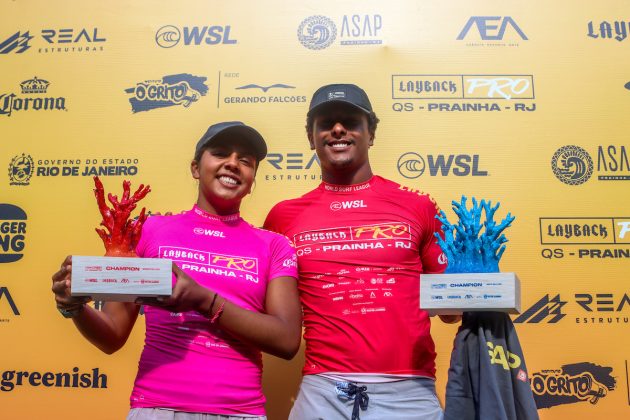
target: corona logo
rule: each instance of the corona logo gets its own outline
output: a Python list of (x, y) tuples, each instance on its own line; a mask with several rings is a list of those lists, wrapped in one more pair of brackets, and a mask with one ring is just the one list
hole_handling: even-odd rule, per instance
[(23, 94), (30, 94), (34, 93), (39, 94), (46, 93), (50, 82), (45, 80), (35, 77), (20, 83), (21, 89)]
[[(19, 96), (14, 93), (4, 93), (0, 95), (0, 115), (11, 116), (13, 112), (18, 111), (61, 110), (66, 111), (65, 97), (43, 97), (39, 96), (33, 97), (25, 97)], [(45, 94), (51, 82), (34, 77), (33, 79), (26, 80), (20, 83), (22, 94)]]

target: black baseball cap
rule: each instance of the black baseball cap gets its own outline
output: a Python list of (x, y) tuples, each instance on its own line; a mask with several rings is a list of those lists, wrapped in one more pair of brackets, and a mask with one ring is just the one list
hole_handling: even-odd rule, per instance
[(307, 115), (310, 116), (320, 107), (329, 103), (340, 102), (349, 104), (368, 114), (372, 112), (372, 107), (367, 94), (363, 89), (353, 84), (330, 84), (321, 87), (315, 91), (312, 97)]
[(229, 121), (211, 125), (198, 142), (196, 146), (195, 154), (199, 153), (199, 151), (220, 139), (223, 139), (230, 136), (237, 136), (249, 144), (257, 161), (263, 160), (267, 153), (267, 146), (265, 140), (259, 132), (253, 128), (239, 121)]

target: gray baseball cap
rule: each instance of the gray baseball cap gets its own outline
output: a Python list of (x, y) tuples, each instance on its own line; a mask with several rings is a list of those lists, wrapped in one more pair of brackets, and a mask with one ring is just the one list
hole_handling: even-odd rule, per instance
[(257, 161), (261, 161), (266, 157), (267, 151), (267, 146), (265, 140), (259, 132), (253, 128), (239, 121), (229, 121), (211, 125), (198, 142), (196, 146), (195, 155), (201, 150), (214, 142), (227, 136), (234, 135), (246, 141), (250, 146)]

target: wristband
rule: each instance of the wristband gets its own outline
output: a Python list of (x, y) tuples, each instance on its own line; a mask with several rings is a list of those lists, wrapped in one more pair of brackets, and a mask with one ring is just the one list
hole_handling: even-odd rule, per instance
[(63, 317), (68, 319), (77, 317), (83, 310), (84, 308), (84, 304), (77, 309), (72, 310), (68, 310), (64, 308), (57, 307), (58, 310)]
[(210, 323), (213, 324), (219, 319), (223, 311), (226, 300), (225, 298), (217, 310), (217, 311), (212, 317), (210, 320)]

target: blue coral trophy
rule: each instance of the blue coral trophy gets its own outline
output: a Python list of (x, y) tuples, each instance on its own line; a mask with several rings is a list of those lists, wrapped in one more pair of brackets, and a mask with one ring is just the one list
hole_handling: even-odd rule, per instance
[[(466, 205), (467, 197), (463, 195), (460, 202), (454, 201), (452, 203), (454, 212), (459, 218), (456, 225), (449, 222), (446, 215), (442, 210), (436, 218), (442, 222), (442, 228), (444, 232), (444, 239), (435, 233), (438, 243), (447, 257), (448, 263), (445, 273), (490, 273), (499, 272), (499, 262), (506, 248), (504, 244), (508, 241), (503, 232), (516, 218), (509, 213), (498, 225), (494, 219), (495, 214), (501, 203), (497, 203), (493, 208), (492, 202), (483, 199), (479, 203), (473, 196), (472, 201), (472, 206), (469, 210)], [(481, 223), (482, 215), (485, 211), (485, 220)]]
[[(455, 338), (448, 375), (446, 391), (444, 420), (460, 420), (464, 418), (486, 418), (489, 412), (496, 419), (538, 419), (537, 410), (528, 378), (524, 355), (513, 324), (508, 314), (490, 307), (483, 309), (484, 303), (481, 308), (464, 310), (461, 325)], [(507, 239), (503, 232), (516, 218), (509, 213), (498, 225), (494, 219), (499, 203), (492, 207), (491, 201), (472, 199), (472, 208), (467, 208), (467, 198), (463, 195), (460, 202), (452, 201), (453, 210), (459, 219), (457, 224), (450, 223), (444, 212), (435, 217), (443, 223), (444, 239), (436, 233), (437, 241), (448, 259), (446, 274), (460, 277), (471, 276), (476, 279), (459, 285), (464, 288), (481, 286), (484, 281), (499, 276), (499, 262), (506, 248)], [(486, 303), (486, 297), (501, 297), (503, 292), (484, 291), (474, 298)], [(515, 361), (501, 370), (495, 367), (503, 361), (502, 354), (511, 354)], [(496, 284), (494, 280), (488, 280), (487, 285)], [(454, 290), (449, 296), (457, 295)]]

